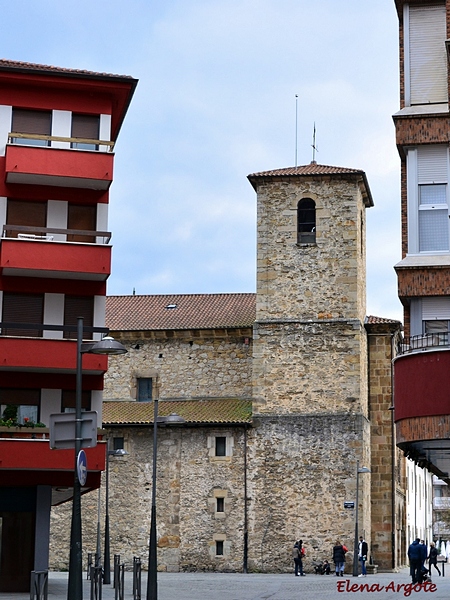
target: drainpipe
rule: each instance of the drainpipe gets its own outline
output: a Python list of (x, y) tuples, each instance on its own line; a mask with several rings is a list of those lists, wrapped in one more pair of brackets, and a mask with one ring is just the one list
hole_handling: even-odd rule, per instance
[[(396, 517), (395, 512), (396, 508), (395, 499), (396, 492), (395, 473), (396, 454), (394, 410), (393, 407), (395, 402), (392, 402), (393, 405), (391, 411), (391, 554), (392, 552), (391, 563), (392, 569), (394, 570), (396, 566)], [(391, 396), (394, 401), (394, 380), (393, 376), (394, 342), (394, 334), (391, 334)]]
[(243, 554), (243, 573), (247, 574), (248, 570), (248, 511), (247, 488), (247, 424), (244, 424), (244, 536), (243, 543), (244, 541)]

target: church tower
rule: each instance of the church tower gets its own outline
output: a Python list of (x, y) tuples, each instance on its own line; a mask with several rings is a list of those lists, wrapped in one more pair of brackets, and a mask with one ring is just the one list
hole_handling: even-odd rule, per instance
[[(256, 475), (252, 481), (253, 514), (262, 517), (253, 522), (255, 538), (264, 535), (269, 544), (271, 536), (285, 535), (287, 541), (303, 536), (319, 552), (329, 553), (337, 536), (351, 548), (354, 532), (354, 511), (344, 509), (344, 502), (355, 498), (357, 465), (370, 464), (370, 430), (368, 401), (367, 340), (365, 327), (366, 303), (365, 210), (374, 205), (365, 174), (360, 170), (312, 164), (252, 174), (249, 179), (257, 193), (257, 292), (253, 363), (253, 406), (256, 429), (253, 459)], [(370, 475), (360, 476), (360, 532), (370, 537)], [(279, 490), (279, 502), (274, 502), (274, 488)], [(264, 448), (264, 456), (258, 457), (258, 448)]]

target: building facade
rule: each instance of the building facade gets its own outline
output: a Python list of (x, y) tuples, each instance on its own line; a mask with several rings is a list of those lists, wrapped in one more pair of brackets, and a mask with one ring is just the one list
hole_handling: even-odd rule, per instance
[[(170, 571), (191, 570), (285, 572), (292, 570), (292, 547), (295, 539), (303, 538), (307, 550), (306, 569), (312, 572), (313, 562), (328, 559), (337, 538), (350, 548), (346, 570), (351, 572), (356, 511), (344, 505), (355, 500), (359, 486), (359, 530), (368, 540), (372, 561), (386, 571), (405, 563), (405, 467), (401, 452), (395, 449), (392, 407), (392, 363), (401, 323), (365, 315), (365, 210), (374, 204), (364, 172), (360, 171), (314, 164), (254, 174), (248, 177), (257, 194), (257, 294), (141, 296), (108, 296), (106, 321), (111, 333), (129, 349), (127, 356), (112, 358), (105, 381), (103, 422), (111, 448), (123, 446), (128, 455), (111, 459), (108, 495), (112, 548), (128, 565), (136, 554), (146, 563), (150, 522), (153, 420), (155, 400), (163, 417), (175, 412), (186, 420), (182, 426), (159, 428), (157, 494), (158, 568)], [(53, 513), (51, 566), (64, 567), (67, 530), (65, 506)], [(91, 552), (96, 548), (95, 518), (85, 524)], [(95, 515), (96, 495), (85, 497), (85, 508)], [(369, 467), (371, 472), (357, 474), (358, 465)]]
[[(400, 58), (400, 109), (394, 116), (397, 144), (401, 165), (402, 259), (395, 267), (398, 278), (398, 294), (404, 308), (405, 336), (394, 364), (396, 437), (399, 446), (418, 468), (425, 468), (449, 484), (450, 460), (448, 441), (450, 434), (450, 393), (446, 384), (450, 355), (448, 334), (450, 318), (449, 171), (449, 147), (450, 135), (448, 97), (449, 83), (448, 74), (450, 3), (445, 1), (416, 0), (395, 0), (399, 20)], [(417, 472), (409, 478), (411, 484), (417, 480)], [(415, 536), (415, 528), (411, 522), (410, 536)], [(428, 506), (431, 502), (431, 496), (428, 492)], [(427, 480), (427, 490), (431, 483)]]
[[(113, 178), (114, 145), (136, 84), (133, 78), (0, 60), (0, 222), (2, 230), (0, 249), (0, 300), (1, 322), (0, 349), (0, 592), (15, 592), (29, 590), (31, 570), (48, 570), (50, 517), (51, 507), (71, 499), (74, 480), (74, 450), (51, 450), (49, 441), (50, 414), (74, 411), (77, 354), (76, 329), (77, 316), (84, 317), (83, 339), (100, 340), (105, 331), (105, 307), (106, 283), (111, 267), (110, 233), (108, 229), (109, 188)], [(98, 412), (101, 420), (103, 379), (107, 366), (107, 358), (87, 354), (83, 361), (82, 408)], [(105, 443), (86, 449), (89, 470), (83, 492), (98, 488), (105, 462)]]

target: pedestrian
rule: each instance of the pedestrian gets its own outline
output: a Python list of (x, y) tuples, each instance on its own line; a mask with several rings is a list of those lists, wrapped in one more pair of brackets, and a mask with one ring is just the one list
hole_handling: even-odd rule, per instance
[(428, 558), (430, 570), (430, 576), (431, 574), (431, 566), (433, 565), (438, 572), (439, 576), (441, 576), (441, 574), (440, 570), (437, 565), (438, 550), (437, 549), (433, 541), (430, 544), (430, 549)]
[(336, 576), (344, 576), (345, 556), (345, 552), (344, 547), (338, 539), (333, 548), (333, 560), (335, 567)]
[(303, 568), (303, 559), (306, 553), (305, 549), (303, 546), (303, 540), (299, 540), (298, 544), (299, 546), (298, 550), (299, 554), (299, 570), (300, 576), (305, 576), (305, 574)]
[(410, 567), (410, 573), (412, 580), (412, 584), (421, 583), (422, 579), (421, 569), (422, 565), (422, 551), (419, 538), (416, 538), (410, 545), (408, 549), (408, 555)]
[(298, 541), (295, 541), (292, 553), (294, 562), (295, 576), (299, 576), (299, 562), (300, 564), (299, 546)]
[(361, 573), (358, 577), (366, 577), (367, 574), (366, 565), (368, 550), (368, 544), (361, 535), (359, 539), (358, 552), (358, 558), (361, 565)]

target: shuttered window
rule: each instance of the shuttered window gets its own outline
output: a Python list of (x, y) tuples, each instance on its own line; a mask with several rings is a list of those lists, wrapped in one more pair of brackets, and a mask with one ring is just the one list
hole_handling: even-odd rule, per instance
[[(4, 292), (3, 297), (3, 304), (2, 321), (6, 323), (39, 324), (43, 323), (44, 294), (25, 294), (8, 292)], [(42, 330), (35, 330), (31, 328), (20, 328), (8, 327), (2, 329), (2, 334), (5, 335), (35, 337), (42, 337)]]
[[(80, 138), (84, 140), (99, 140), (99, 132), (100, 120), (99, 116), (76, 114), (72, 114), (72, 127), (71, 138)], [(94, 144), (90, 144), (84, 141), (82, 142), (72, 142), (72, 148), (92, 150), (98, 150), (98, 145)]]
[[(97, 207), (94, 205), (82, 205), (68, 204), (68, 229), (84, 231), (96, 231)], [(88, 243), (95, 243), (95, 236), (75, 234), (68, 234), (67, 241), (83, 242)]]
[[(83, 317), (83, 325), (93, 327), (94, 298), (87, 296), (73, 296), (65, 295), (64, 314), (64, 325), (77, 326), (78, 317)], [(76, 329), (72, 332), (64, 332), (64, 337), (68, 339), (76, 339), (77, 335)], [(92, 339), (92, 334), (84, 334), (83, 339)]]
[[(12, 117), (12, 133), (32, 134), (50, 136), (51, 134), (51, 124), (52, 116), (50, 111), (38, 111), (13, 108)], [(13, 143), (30, 145), (47, 146), (51, 143), (47, 140), (28, 138), (13, 138)]]
[(20, 424), (28, 422), (37, 423), (39, 419), (40, 393), (40, 389), (22, 389), (4, 388), (0, 390), (0, 417), (5, 420), (11, 420)]
[[(47, 207), (47, 203), (43, 202), (32, 202), (24, 200), (10, 199), (7, 200), (7, 214), (6, 221), (8, 225), (46, 227)], [(8, 235), (8, 237), (17, 237), (18, 231), (11, 231)], [(31, 233), (42, 234), (42, 232), (37, 232), (29, 231), (26, 233)]]
[(447, 60), (445, 44), (446, 36), (446, 11), (445, 2), (441, 5), (427, 6), (410, 6), (409, 37), (410, 85), (410, 96), (412, 105), (436, 103), (446, 103), (448, 99), (447, 78)]
[[(74, 412), (76, 404), (76, 390), (62, 390), (61, 401), (61, 412)], [(82, 410), (91, 410), (91, 391), (82, 391), (81, 398), (81, 404)]]

